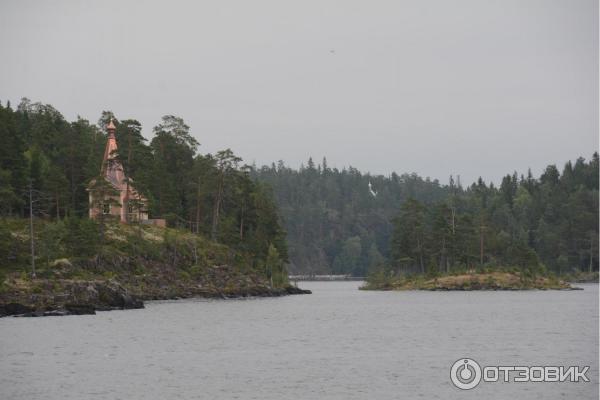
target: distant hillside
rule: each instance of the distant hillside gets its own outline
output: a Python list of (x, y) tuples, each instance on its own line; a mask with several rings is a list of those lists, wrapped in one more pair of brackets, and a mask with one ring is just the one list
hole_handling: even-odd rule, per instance
[[(271, 186), (287, 232), (290, 261), (290, 271), (296, 274), (351, 274), (364, 277), (370, 267), (380, 264), (390, 253), (390, 240), (393, 228), (392, 219), (398, 214), (402, 202), (409, 198), (415, 198), (429, 202), (441, 201), (447, 197), (449, 190), (438, 182), (412, 175), (370, 176), (352, 168), (340, 170), (328, 168), (326, 160), (317, 165), (310, 159), (305, 167), (295, 171), (282, 163), (254, 170), (253, 174), (258, 180)], [(370, 182), (373, 193), (369, 191)]]
[(312, 160), (297, 171), (282, 164), (259, 168), (252, 172), (258, 180), (271, 185), (288, 234), (290, 269), (294, 274), (328, 273), (364, 276), (371, 270), (384, 266), (396, 271), (422, 273), (435, 271), (446, 272), (479, 266), (523, 266), (547, 269), (558, 274), (598, 270), (598, 153), (588, 161), (582, 158), (566, 164), (561, 171), (551, 164), (538, 179), (530, 174), (507, 174), (499, 187), (480, 181), (464, 187), (450, 177), (448, 185), (411, 175), (370, 176), (352, 168), (340, 170), (328, 168), (325, 160), (317, 166)]

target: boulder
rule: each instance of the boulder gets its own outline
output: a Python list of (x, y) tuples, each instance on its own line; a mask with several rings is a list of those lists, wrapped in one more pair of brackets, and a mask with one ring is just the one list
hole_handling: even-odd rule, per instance
[(67, 312), (71, 315), (91, 315), (96, 314), (94, 305), (88, 304), (65, 304), (65, 308)]
[(0, 307), (0, 316), (20, 315), (30, 313), (31, 313), (35, 310), (33, 308), (19, 303), (8, 303)]
[(126, 293), (122, 294), (121, 293), (122, 301), (122, 308), (125, 309), (139, 309), (144, 308), (144, 305), (142, 301)]
[(110, 281), (106, 283), (97, 283), (95, 288), (98, 294), (97, 303), (99, 307), (105, 307), (121, 309), (135, 309), (144, 307), (143, 302), (131, 295), (120, 285), (114, 281)]
[(305, 289), (301, 289), (295, 286), (290, 286), (292, 285), (285, 287), (286, 293), (291, 295), (296, 294), (312, 294), (312, 291), (310, 290)]

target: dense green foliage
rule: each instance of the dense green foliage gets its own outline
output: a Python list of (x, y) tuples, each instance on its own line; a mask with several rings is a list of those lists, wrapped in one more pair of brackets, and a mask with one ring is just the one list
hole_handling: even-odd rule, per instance
[[(352, 168), (340, 170), (327, 168), (326, 160), (316, 166), (311, 160), (297, 172), (281, 163), (255, 170), (257, 177), (273, 187), (288, 233), (292, 273), (348, 273), (363, 276), (381, 266), (400, 272), (424, 273), (449, 272), (483, 266), (487, 267), (506, 266), (538, 270), (545, 268), (558, 274), (580, 271), (598, 270), (598, 153), (589, 162), (581, 158), (574, 163), (567, 163), (561, 174), (554, 164), (548, 167), (538, 180), (529, 173), (525, 176), (507, 175), (499, 187), (479, 181), (465, 188), (451, 178), (448, 186), (413, 175), (369, 176)], [(374, 194), (368, 190), (371, 181)]]
[(412, 199), (404, 203), (394, 225), (392, 239), (391, 264), (398, 270), (424, 273), (451, 272), (457, 269), (508, 266), (535, 273), (545, 268), (558, 274), (585, 271), (591, 272), (598, 269), (598, 153), (588, 162), (581, 158), (574, 164), (567, 162), (561, 175), (554, 165), (548, 166), (539, 179), (534, 179), (532, 175), (518, 177), (516, 173), (504, 177), (500, 186), (486, 185), (481, 179), (466, 189), (449, 185), (447, 198), (440, 202), (425, 204)]
[[(115, 120), (120, 162), (137, 189), (149, 199), (149, 211), (152, 218), (166, 218), (170, 226), (188, 229), (227, 246), (239, 257), (247, 258), (253, 267), (264, 271), (271, 244), (277, 250), (275, 254), (283, 261), (287, 260), (285, 233), (281, 228), (272, 194), (264, 185), (251, 179), (248, 168), (229, 149), (213, 154), (198, 154), (199, 145), (182, 119), (174, 116), (165, 116), (153, 130), (154, 135), (149, 142), (142, 136), (140, 123), (134, 119)], [(104, 111), (96, 126), (81, 118), (70, 123), (53, 107), (23, 99), (15, 111), (9, 105), (0, 107), (0, 216), (5, 219), (0, 224), (0, 264), (22, 264), (19, 251), (11, 245), (11, 238), (6, 227), (8, 217), (29, 217), (29, 193), (31, 188), (34, 216), (49, 221), (65, 221), (54, 228), (61, 230), (61, 255), (75, 253), (86, 246), (91, 247), (83, 252), (96, 251), (93, 247), (103, 238), (102, 226), (96, 227), (100, 236), (93, 239), (94, 228), (86, 222), (89, 207), (87, 188), (99, 174), (107, 137), (104, 128), (114, 114)]]
[[(447, 191), (437, 182), (406, 174), (402, 175), (392, 174), (389, 178), (364, 174), (353, 168), (340, 170), (328, 167), (325, 160), (318, 166), (310, 159), (306, 167), (295, 170), (288, 167), (281, 161), (276, 165), (254, 169), (253, 173), (258, 179), (272, 187), (288, 234), (291, 273), (332, 273), (341, 274), (350, 273), (356, 276), (364, 276), (368, 270), (382, 263), (390, 252), (389, 244), (393, 228), (391, 221), (397, 214), (403, 201), (411, 197), (430, 202), (440, 201), (446, 197)], [(377, 195), (373, 196), (368, 190), (369, 181)]]

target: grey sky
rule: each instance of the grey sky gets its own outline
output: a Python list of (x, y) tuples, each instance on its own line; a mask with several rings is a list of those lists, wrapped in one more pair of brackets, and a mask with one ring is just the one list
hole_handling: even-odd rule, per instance
[(411, 1), (161, 1), (16, 1), (0, 2), (0, 100), (16, 103), (21, 97), (52, 104), (71, 121), (78, 115), (96, 122), (102, 110), (110, 109), (120, 118), (135, 118), (142, 122), (146, 137), (164, 113), (184, 117), (206, 153), (229, 147), (248, 162), (267, 163), (281, 159), (295, 168), (311, 155), (318, 162), (325, 154), (331, 166), (351, 165), (371, 173), (414, 172), (446, 182), (449, 174), (460, 174), (464, 184), (480, 176), (497, 181), (506, 172), (532, 170), (537, 175), (548, 162), (561, 164), (582, 155), (588, 159), (598, 146), (598, 2), (593, 0)]

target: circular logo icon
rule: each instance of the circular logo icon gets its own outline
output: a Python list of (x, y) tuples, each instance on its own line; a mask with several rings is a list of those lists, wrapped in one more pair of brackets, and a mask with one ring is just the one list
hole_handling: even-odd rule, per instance
[(464, 390), (472, 389), (480, 383), (482, 376), (481, 366), (474, 360), (468, 358), (464, 358), (456, 361), (451, 367), (450, 376), (452, 383), (457, 387)]

